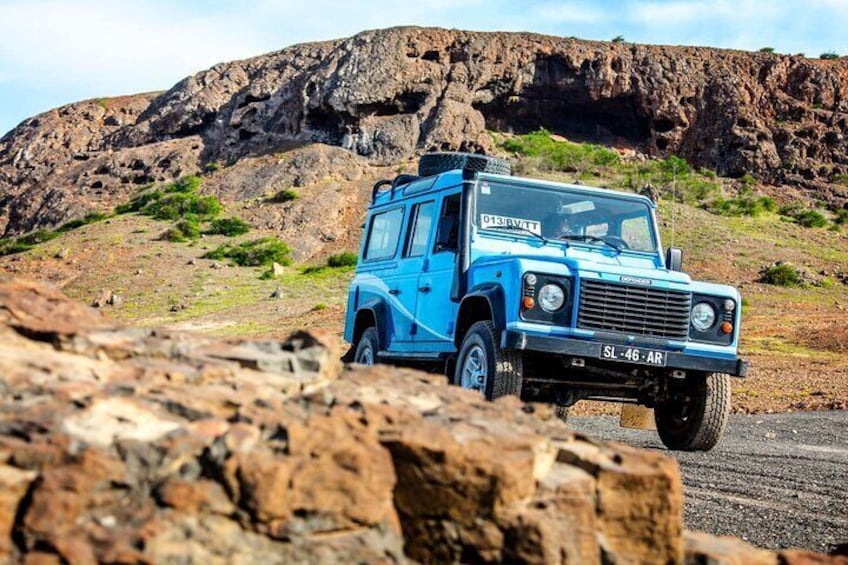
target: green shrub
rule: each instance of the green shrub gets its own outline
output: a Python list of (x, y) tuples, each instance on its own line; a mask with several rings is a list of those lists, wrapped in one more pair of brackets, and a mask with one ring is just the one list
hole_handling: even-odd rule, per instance
[(139, 212), (146, 207), (162, 198), (163, 194), (162, 192), (158, 190), (146, 192), (134, 198), (128, 203), (118, 205), (115, 209), (115, 214), (123, 214)]
[(835, 212), (836, 216), (833, 222), (837, 225), (843, 225), (848, 224), (848, 209), (843, 208), (839, 209)]
[(845, 186), (848, 186), (848, 174), (838, 174), (834, 176), (831, 180), (831, 182)]
[(166, 194), (144, 206), (140, 211), (140, 213), (158, 220), (176, 220), (189, 216), (194, 216), (201, 220), (213, 218), (219, 214), (224, 208), (215, 196), (203, 196), (193, 193), (174, 192)]
[(795, 217), (795, 222), (804, 227), (815, 228), (826, 227), (829, 223), (823, 214), (815, 210), (806, 210)]
[(56, 231), (60, 233), (65, 233), (86, 225), (100, 221), (101, 221), (109, 217), (105, 214), (100, 212), (92, 212), (87, 214), (82, 218), (69, 221), (59, 227)]
[(759, 52), (764, 53), (774, 53), (775, 51), (776, 50), (772, 47), (764, 47), (759, 49)]
[(559, 171), (578, 171), (594, 166), (609, 167), (619, 162), (618, 154), (613, 151), (602, 146), (585, 143), (574, 143), (566, 141), (557, 141), (551, 138), (550, 132), (543, 128), (534, 132), (507, 139), (502, 143), (502, 147), (508, 151), (536, 159), (540, 168), (544, 170)]
[(786, 263), (780, 263), (768, 267), (761, 272), (760, 282), (773, 285), (787, 287), (795, 287), (800, 286), (804, 283), (801, 275), (794, 267)]
[(299, 198), (299, 194), (295, 190), (291, 189), (283, 189), (268, 200), (275, 203), (283, 203), (296, 200)]
[(60, 233), (46, 230), (38, 230), (27, 235), (21, 237), (16, 240), (19, 243), (31, 246), (47, 242), (56, 238), (59, 237)]
[(820, 59), (828, 60), (832, 60), (840, 58), (838, 54), (832, 51), (827, 51), (829, 52), (825, 52), (820, 55)]
[(355, 267), (358, 262), (358, 258), (357, 254), (350, 252), (344, 252), (339, 254), (328, 257), (327, 262), (327, 266), (332, 268), (347, 267)]
[(167, 241), (176, 242), (195, 241), (199, 239), (200, 235), (200, 230), (199, 221), (195, 218), (187, 218), (178, 222), (163, 233), (160, 239)]
[(661, 162), (660, 167), (663, 172), (670, 176), (681, 177), (688, 175), (691, 171), (691, 167), (687, 161), (675, 155), (672, 155)]
[(611, 40), (612, 43), (621, 43), (625, 41), (625, 39), (622, 35), (618, 35)]
[(209, 228), (205, 233), (215, 235), (235, 236), (242, 235), (250, 231), (250, 225), (241, 219), (234, 217), (222, 218), (213, 220)]
[(186, 176), (166, 186), (164, 190), (165, 193), (181, 193), (186, 194), (196, 192), (202, 184), (202, 178), (195, 176)]
[(207, 173), (211, 173), (219, 171), (221, 169), (221, 165), (219, 163), (215, 162), (210, 162), (205, 165), (204, 169)]
[(827, 226), (829, 222), (826, 217), (817, 210), (807, 209), (800, 204), (792, 204), (780, 208), (779, 213), (794, 222), (804, 227), (816, 228)]
[(771, 213), (776, 212), (778, 207), (774, 200), (767, 196), (761, 196), (746, 195), (735, 198), (727, 199), (719, 197), (706, 206), (707, 210), (715, 214), (726, 216), (746, 216), (757, 217), (767, 213)]
[(0, 256), (2, 256), (20, 253), (27, 251), (35, 247), (31, 244), (24, 243), (18, 240), (0, 240)]
[(321, 311), (327, 309), (327, 304), (323, 303), (318, 303), (313, 307), (313, 311)]
[(266, 237), (234, 245), (230, 244), (224, 244), (206, 254), (204, 258), (220, 260), (227, 258), (232, 260), (236, 264), (242, 266), (256, 266), (269, 265), (276, 262), (282, 265), (291, 265), (291, 251), (285, 243), (273, 237)]

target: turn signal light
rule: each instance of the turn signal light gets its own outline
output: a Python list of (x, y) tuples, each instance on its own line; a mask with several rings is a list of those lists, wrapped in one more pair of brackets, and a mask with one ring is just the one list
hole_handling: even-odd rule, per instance
[(535, 304), (535, 302), (534, 298), (529, 296), (525, 296), (522, 301), (522, 304), (524, 308), (529, 310), (530, 309), (534, 308)]
[(721, 324), (721, 329), (725, 334), (729, 334), (732, 333), (733, 329), (733, 325), (729, 322), (725, 322)]

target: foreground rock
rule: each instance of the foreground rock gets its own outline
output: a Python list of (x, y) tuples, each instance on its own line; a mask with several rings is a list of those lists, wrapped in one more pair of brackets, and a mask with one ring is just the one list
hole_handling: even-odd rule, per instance
[[(684, 561), (681, 484), (676, 462), (661, 455), (575, 436), (556, 420), (514, 401), (487, 403), (424, 373), (386, 368), (342, 370), (334, 340), (304, 333), (281, 343), (229, 343), (147, 330), (114, 328), (95, 311), (64, 299), (59, 293), (24, 281), (0, 282), (0, 560), (49, 563), (402, 562), (517, 561), (543, 563), (678, 563)], [(731, 564), (736, 546), (713, 538), (688, 536), (685, 555), (695, 563), (707, 557)], [(760, 552), (764, 563), (777, 561), (773, 554)]]
[[(126, 200), (141, 185), (223, 167), (220, 179), (209, 182), (208, 190), (241, 199), (311, 183), (325, 177), (354, 183), (366, 164), (393, 165), (419, 151), (453, 149), (479, 151), (491, 149), (486, 130), (527, 131), (543, 126), (565, 136), (633, 146), (654, 155), (676, 154), (730, 177), (750, 173), (769, 182), (803, 187), (814, 198), (836, 205), (846, 201), (848, 103), (847, 60), (823, 61), (794, 56), (713, 49), (593, 42), (523, 33), (483, 33), (423, 28), (399, 28), (364, 32), (348, 39), (299, 45), (248, 60), (223, 63), (181, 81), (167, 92), (79, 102), (28, 119), (0, 141), (0, 231), (10, 235), (56, 224), (94, 209), (106, 210)], [(285, 160), (268, 157), (312, 142), (339, 149)], [(344, 208), (333, 206), (330, 213), (341, 218)], [(275, 226), (283, 221), (272, 213), (267, 221)]]

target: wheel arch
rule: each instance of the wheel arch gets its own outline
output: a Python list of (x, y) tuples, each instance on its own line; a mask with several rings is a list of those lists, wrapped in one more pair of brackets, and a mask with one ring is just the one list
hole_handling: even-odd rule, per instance
[(357, 310), (354, 321), (354, 325), (352, 339), (352, 343), (355, 347), (361, 337), (363, 332), (369, 327), (375, 327), (379, 337), (381, 346), (386, 345), (385, 332), (386, 328), (385, 317), (385, 304), (380, 300), (374, 300), (365, 303)]
[(500, 285), (493, 283), (488, 283), (476, 286), (470, 290), (462, 300), (458, 311), (454, 341), (457, 348), (461, 346), (463, 339), (470, 328), (475, 322), (491, 320), (496, 329), (501, 330), (505, 329), (506, 320), (504, 290)]

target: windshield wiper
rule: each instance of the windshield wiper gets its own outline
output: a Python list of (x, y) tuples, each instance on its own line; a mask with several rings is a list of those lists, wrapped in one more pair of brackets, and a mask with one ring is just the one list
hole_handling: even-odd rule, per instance
[(583, 241), (600, 242), (614, 249), (617, 253), (621, 254), (621, 248), (608, 241), (603, 237), (584, 234), (565, 234), (555, 238), (559, 240), (574, 241)]
[(497, 225), (493, 226), (488, 226), (483, 229), (488, 229), (510, 231), (519, 231), (527, 233), (532, 235), (539, 239), (546, 244), (548, 243), (548, 239), (533, 231), (527, 228), (520, 226), (514, 225), (510, 226), (506, 225)]

